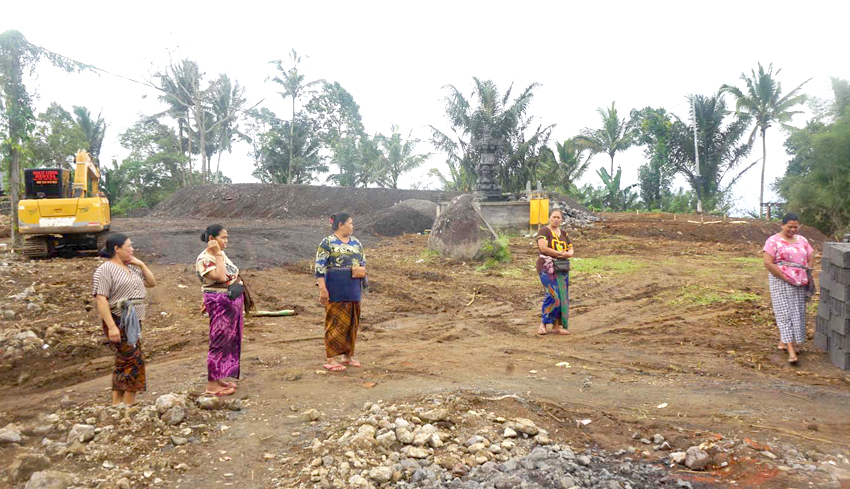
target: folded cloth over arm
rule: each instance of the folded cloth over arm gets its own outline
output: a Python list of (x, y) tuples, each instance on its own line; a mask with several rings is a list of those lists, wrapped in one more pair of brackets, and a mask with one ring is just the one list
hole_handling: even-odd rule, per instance
[(144, 303), (142, 299), (123, 299), (118, 303), (121, 309), (121, 315), (120, 328), (124, 332), (127, 339), (127, 343), (133, 347), (137, 344), (141, 335), (141, 327), (140, 322), (134, 306)]

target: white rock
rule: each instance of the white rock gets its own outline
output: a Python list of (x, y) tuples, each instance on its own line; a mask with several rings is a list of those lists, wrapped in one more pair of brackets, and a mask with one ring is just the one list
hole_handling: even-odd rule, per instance
[(183, 406), (179, 405), (176, 405), (172, 407), (161, 416), (162, 421), (169, 425), (173, 426), (180, 424), (184, 420), (186, 416), (186, 412)]
[(376, 437), (376, 439), (379, 445), (388, 448), (397, 441), (396, 435), (393, 431), (389, 431), (385, 433)]
[(175, 406), (183, 404), (183, 402), (181, 398), (175, 394), (170, 393), (168, 394), (162, 395), (157, 398), (155, 403), (158, 414), (162, 415)]
[(414, 441), (414, 435), (411, 431), (406, 428), (397, 428), (395, 433), (398, 441), (406, 445), (412, 444)]
[(703, 470), (708, 465), (710, 458), (708, 454), (697, 446), (692, 446), (687, 451), (685, 465), (692, 470)]
[(518, 436), (518, 432), (513, 429), (509, 427), (504, 430), (503, 437), (506, 438), (514, 438)]
[(392, 479), (393, 471), (391, 467), (381, 466), (373, 468), (369, 472), (369, 477), (376, 482), (380, 484), (388, 482)]
[(75, 483), (72, 475), (61, 472), (48, 470), (34, 473), (27, 483), (24, 489), (65, 489), (71, 486)]
[(95, 436), (95, 427), (91, 425), (81, 424), (75, 424), (70, 430), (66, 443), (71, 444), (74, 442), (81, 442), (85, 443), (91, 441)]
[(10, 423), (7, 426), (0, 430), (0, 444), (21, 443), (22, 439), (21, 432), (20, 428)]
[(318, 421), (321, 417), (321, 413), (315, 409), (311, 409), (304, 411), (304, 413), (303, 414), (307, 420), (312, 421)]

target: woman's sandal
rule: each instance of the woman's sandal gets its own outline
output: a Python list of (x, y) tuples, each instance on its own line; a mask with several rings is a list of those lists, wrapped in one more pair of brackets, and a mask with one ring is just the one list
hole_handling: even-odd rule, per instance
[(545, 335), (548, 333), (545, 326), (543, 325), (542, 325), (538, 328), (537, 333), (539, 335)]
[(235, 393), (235, 388), (230, 387), (217, 391), (212, 391), (206, 390), (203, 394), (210, 395), (218, 396), (220, 397), (227, 396), (231, 395)]
[(788, 361), (788, 363), (792, 365), (796, 365), (797, 364), (799, 360), (798, 358), (794, 358), (794, 359), (789, 358)]
[(322, 367), (329, 371), (334, 372), (338, 372), (345, 371), (346, 369), (345, 365), (339, 364), (326, 364)]
[(361, 363), (359, 361), (355, 360), (350, 360), (352, 361), (343, 361), (339, 362), (343, 365), (358, 368), (362, 367)]
[(570, 334), (569, 331), (563, 328), (553, 328), (552, 332), (553, 334), (564, 335), (568, 335)]

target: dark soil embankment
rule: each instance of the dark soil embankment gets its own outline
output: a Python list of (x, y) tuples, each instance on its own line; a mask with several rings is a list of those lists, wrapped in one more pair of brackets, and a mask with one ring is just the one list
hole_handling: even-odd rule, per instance
[(152, 217), (176, 218), (280, 219), (284, 220), (326, 218), (335, 212), (345, 212), (355, 217), (361, 217), (381, 209), (386, 209), (401, 201), (409, 199), (420, 199), (435, 202), (452, 199), (457, 194), (439, 191), (336, 187), (272, 184), (232, 184), (189, 187), (177, 192), (154, 209)]

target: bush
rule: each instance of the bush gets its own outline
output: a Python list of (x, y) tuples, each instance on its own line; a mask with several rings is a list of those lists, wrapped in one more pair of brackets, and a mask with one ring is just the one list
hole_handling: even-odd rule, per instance
[(500, 264), (511, 261), (511, 253), (509, 245), (509, 236), (501, 235), (495, 240), (491, 240), (484, 244), (482, 248), (482, 257), (486, 262), (478, 269), (487, 269), (499, 266)]

